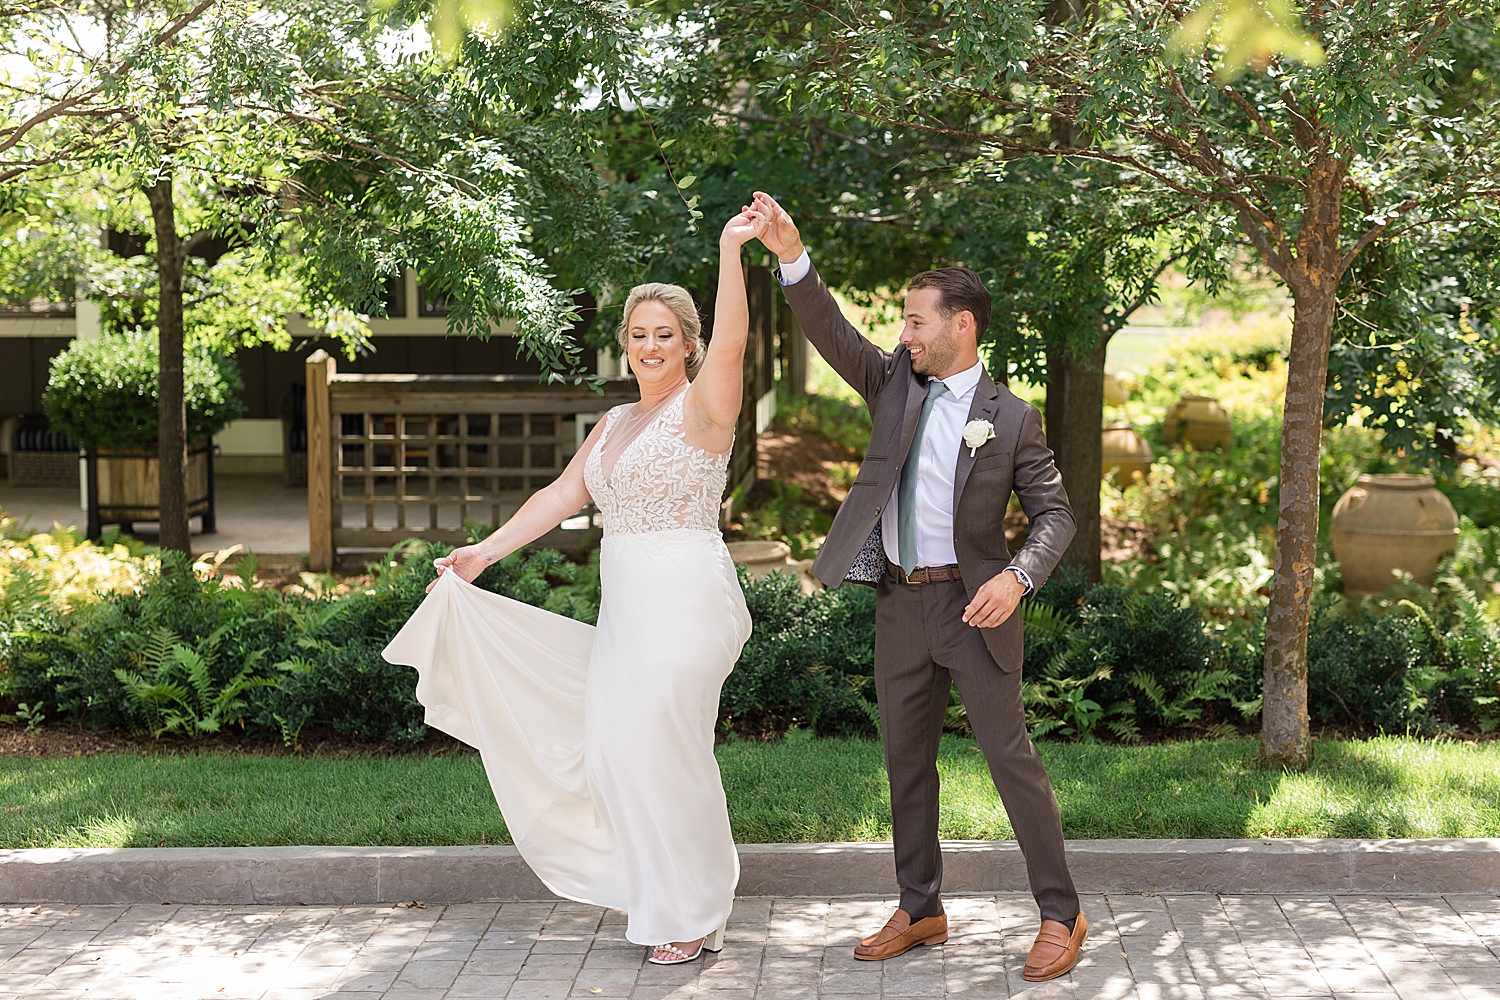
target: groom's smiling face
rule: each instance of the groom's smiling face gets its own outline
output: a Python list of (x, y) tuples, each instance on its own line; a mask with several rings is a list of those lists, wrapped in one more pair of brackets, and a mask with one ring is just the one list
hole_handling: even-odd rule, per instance
[(955, 367), (965, 352), (959, 338), (958, 321), (966, 312), (945, 316), (941, 308), (941, 290), (929, 287), (909, 290), (906, 294), (904, 311), (905, 325), (899, 339), (910, 351), (913, 371), (918, 374), (942, 378), (963, 369)]

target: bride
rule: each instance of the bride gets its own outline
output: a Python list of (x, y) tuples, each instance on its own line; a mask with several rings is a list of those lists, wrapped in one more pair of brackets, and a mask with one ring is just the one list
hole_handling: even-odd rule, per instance
[[(650, 962), (675, 965), (720, 949), (740, 870), (713, 746), (720, 690), (752, 628), (749, 615), (717, 523), (740, 403), (749, 317), (739, 249), (766, 230), (767, 220), (751, 207), (727, 222), (720, 239), (720, 270), (712, 344), (705, 349), (695, 306), (684, 288), (656, 283), (636, 286), (626, 300), (619, 336), (642, 394), (639, 403), (615, 407), (600, 421), (559, 479), (530, 498), (508, 522), (486, 539), (437, 560), (439, 573), (423, 603), (384, 651), (385, 659), (418, 669), (417, 694), (428, 724), (478, 748), (504, 818), (520, 852), (550, 890), (569, 899), (628, 911), (627, 939), (651, 947)], [(471, 582), (485, 567), (536, 539), (593, 499), (603, 516), (602, 601), (596, 628), (472, 587)]]

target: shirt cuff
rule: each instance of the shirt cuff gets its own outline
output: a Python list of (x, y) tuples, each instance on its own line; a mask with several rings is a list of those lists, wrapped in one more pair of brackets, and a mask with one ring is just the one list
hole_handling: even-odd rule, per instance
[(1031, 580), (1026, 571), (1016, 566), (1011, 566), (1007, 566), (1003, 572), (1011, 572), (1018, 578), (1025, 588), (1023, 599), (1031, 597), (1035, 591)]
[(809, 252), (805, 248), (800, 256), (792, 262), (781, 264), (777, 272), (779, 282), (783, 286), (793, 285), (801, 281), (809, 272), (811, 268), (811, 262)]

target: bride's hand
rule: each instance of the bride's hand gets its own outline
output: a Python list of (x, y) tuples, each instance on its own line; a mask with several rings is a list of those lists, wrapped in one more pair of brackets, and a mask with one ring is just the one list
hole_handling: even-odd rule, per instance
[(727, 222), (721, 235), (721, 243), (736, 248), (740, 247), (751, 240), (761, 237), (769, 227), (769, 219), (755, 207), (748, 207)]
[[(434, 561), (438, 571), (438, 580), (446, 572), (452, 571), (467, 582), (472, 582), (493, 560), (485, 556), (478, 545), (470, 545), (455, 549), (448, 555)], [(430, 593), (438, 581), (434, 579), (425, 589)]]

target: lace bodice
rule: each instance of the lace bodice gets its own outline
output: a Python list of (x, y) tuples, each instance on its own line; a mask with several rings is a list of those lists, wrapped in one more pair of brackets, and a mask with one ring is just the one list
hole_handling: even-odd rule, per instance
[(613, 408), (606, 414), (604, 431), (584, 464), (585, 485), (602, 515), (605, 534), (637, 534), (686, 528), (717, 531), (720, 505), (726, 481), (729, 453), (717, 454), (698, 449), (686, 439), (683, 423), (684, 391), (665, 406), (620, 453), (607, 477), (600, 466), (606, 443), (630, 404)]

